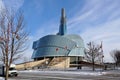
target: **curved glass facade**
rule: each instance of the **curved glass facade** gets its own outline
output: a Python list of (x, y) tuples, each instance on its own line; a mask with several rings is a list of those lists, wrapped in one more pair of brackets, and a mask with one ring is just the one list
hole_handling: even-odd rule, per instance
[(83, 56), (84, 52), (84, 46), (83, 41), (79, 36), (75, 35), (68, 35), (64, 36), (56, 35), (47, 35), (47, 36), (40, 38), (37, 42), (36, 40), (33, 44), (33, 47), (34, 51), (32, 56), (33, 60), (34, 58), (47, 57), (62, 56)]

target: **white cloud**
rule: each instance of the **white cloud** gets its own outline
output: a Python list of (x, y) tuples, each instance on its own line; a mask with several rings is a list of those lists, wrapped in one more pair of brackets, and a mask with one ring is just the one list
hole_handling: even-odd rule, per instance
[(101, 43), (99, 42), (102, 41), (103, 41), (103, 44), (104, 48), (103, 46), (105, 58), (106, 61), (111, 61), (111, 59), (109, 53), (110, 51), (117, 48), (118, 49), (120, 49), (120, 34), (119, 30), (120, 22), (119, 24), (120, 20), (120, 19), (117, 20), (105, 23), (102, 24), (97, 26), (98, 27), (93, 28), (95, 27), (87, 28), (88, 29), (81, 34), (81, 35), (83, 38), (85, 42), (86, 43), (90, 41), (93, 41)]
[(0, 13), (4, 7), (3, 1), (1, 0), (0, 1)]
[[(98, 0), (92, 0), (90, 1), (86, 0), (86, 3), (81, 11), (76, 12), (75, 16), (74, 16), (70, 19), (68, 25), (70, 31), (71, 29), (71, 33), (76, 33), (76, 32), (80, 34), (84, 40), (86, 45), (86, 43), (90, 42), (88, 41), (94, 41), (98, 43), (101, 43), (99, 42), (103, 41), (105, 60), (106, 62), (108, 61), (112, 61), (112, 59), (110, 57), (109, 52), (114, 49), (120, 49), (120, 30), (119, 32), (120, 26), (120, 12), (119, 1), (117, 0), (114, 1), (110, 0), (104, 0), (106, 1)], [(83, 30), (82, 31), (82, 32), (79, 31)]]
[(24, 2), (24, 0), (5, 0), (3, 1), (5, 5), (5, 8), (6, 6), (8, 10), (11, 10), (16, 12), (23, 4)]
[[(78, 23), (84, 24), (88, 24), (89, 22), (90, 26), (92, 24), (97, 24), (101, 22), (104, 22), (108, 20), (113, 20), (114, 18), (119, 16), (120, 14), (119, 1), (117, 0), (114, 1), (110, 0), (101, 1), (99, 0), (92, 0), (90, 1), (86, 0), (86, 2), (82, 9), (83, 10), (79, 10), (80, 5), (76, 5), (78, 6), (78, 12), (77, 10), (75, 14), (73, 11), (74, 15), (71, 19), (70, 19), (68, 23), (70, 26), (69, 29), (70, 27), (70, 29), (75, 27), (73, 24), (77, 24), (81, 25)], [(72, 27), (71, 24), (73, 25)]]

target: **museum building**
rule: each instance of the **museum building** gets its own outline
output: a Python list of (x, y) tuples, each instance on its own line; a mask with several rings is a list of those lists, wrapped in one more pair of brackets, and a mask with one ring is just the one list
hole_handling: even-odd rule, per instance
[(82, 60), (84, 55), (84, 42), (83, 40), (79, 35), (75, 34), (67, 34), (67, 28), (66, 21), (66, 17), (64, 8), (62, 8), (61, 15), (60, 25), (59, 28), (59, 32), (54, 35), (47, 35), (40, 38), (40, 39), (33, 42), (33, 47), (32, 47), (34, 51), (33, 50), (32, 59), (34, 59), (34, 61), (38, 61), (40, 60), (47, 59), (46, 65), (50, 67), (54, 66), (58, 67), (62, 66), (60, 67), (70, 67), (70, 64), (77, 64), (77, 62)]

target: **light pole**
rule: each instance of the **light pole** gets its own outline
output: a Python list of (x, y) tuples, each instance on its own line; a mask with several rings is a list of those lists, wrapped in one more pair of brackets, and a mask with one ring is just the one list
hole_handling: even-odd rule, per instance
[[(56, 48), (56, 55), (58, 55), (58, 52), (59, 48)], [(57, 58), (59, 57), (56, 58), (56, 63), (58, 64)]]
[[(58, 52), (59, 48), (56, 48), (56, 54)], [(54, 54), (54, 56), (55, 56), (55, 55)]]
[(104, 68), (104, 64), (103, 61), (104, 55), (102, 53), (102, 64)]
[(67, 51), (67, 46), (65, 46), (64, 50), (65, 48), (65, 69), (66, 71), (67, 63), (67, 54), (66, 49)]

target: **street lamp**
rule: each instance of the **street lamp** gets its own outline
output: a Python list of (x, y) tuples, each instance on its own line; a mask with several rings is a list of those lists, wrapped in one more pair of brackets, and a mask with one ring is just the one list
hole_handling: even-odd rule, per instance
[(64, 50), (65, 48), (65, 69), (66, 71), (67, 63), (67, 54), (66, 49), (67, 51), (67, 46), (65, 46)]
[[(58, 55), (58, 52), (59, 48), (56, 48), (56, 55)], [(59, 64), (58, 63), (58, 59), (59, 59), (57, 56), (55, 63)], [(55, 55), (54, 54), (54, 56), (55, 56)]]
[[(59, 48), (56, 48), (56, 53), (58, 53)], [(54, 56), (55, 56), (55, 55), (54, 54)]]

